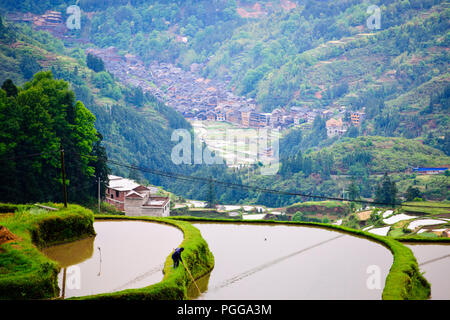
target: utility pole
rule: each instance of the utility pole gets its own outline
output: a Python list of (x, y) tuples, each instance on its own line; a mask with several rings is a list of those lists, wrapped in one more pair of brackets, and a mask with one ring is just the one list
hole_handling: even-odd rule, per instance
[(98, 177), (98, 210), (100, 214), (101, 211), (101, 202), (100, 187), (100, 177)]
[(211, 175), (209, 178), (209, 182), (208, 199), (208, 207), (210, 208), (214, 208), (215, 201), (214, 188), (212, 177)]
[(62, 175), (63, 189), (64, 203), (64, 207), (67, 208), (67, 199), (66, 180), (65, 170), (64, 155), (64, 150), (61, 145), (60, 149), (61, 159), (61, 167)]

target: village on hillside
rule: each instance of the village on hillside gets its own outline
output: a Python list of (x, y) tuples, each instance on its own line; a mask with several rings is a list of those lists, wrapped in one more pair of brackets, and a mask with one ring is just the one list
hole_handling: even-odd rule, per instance
[[(311, 126), (315, 118), (319, 116), (326, 120), (327, 133), (329, 137), (342, 136), (347, 130), (350, 125), (359, 126), (365, 117), (365, 113), (360, 111), (348, 111), (345, 106), (335, 107), (328, 109), (313, 109), (307, 106), (300, 106), (277, 108), (269, 113), (260, 112), (259, 107), (254, 99), (235, 95), (228, 87), (229, 79), (223, 82), (201, 77), (197, 72), (202, 66), (198, 64), (193, 64), (190, 71), (186, 71), (169, 63), (162, 63), (154, 62), (147, 66), (136, 56), (131, 54), (120, 55), (115, 47), (110, 47), (105, 49), (90, 48), (85, 51), (102, 59), (106, 69), (121, 81), (133, 86), (142, 88), (143, 92), (148, 92), (164, 103), (181, 113), (187, 120), (198, 121), (204, 120), (222, 122), (228, 122), (244, 128), (270, 128), (282, 130), (301, 124)], [(345, 123), (344, 119), (346, 111), (350, 113), (350, 121)]]
[[(122, 82), (140, 88), (179, 112), (189, 121), (207, 121), (228, 122), (243, 128), (272, 128), (282, 130), (301, 124), (306, 127), (311, 126), (315, 118), (319, 115), (326, 121), (328, 137), (342, 136), (351, 125), (359, 126), (364, 119), (365, 115), (364, 111), (349, 111), (346, 106), (333, 106), (322, 109), (312, 108), (308, 106), (297, 106), (277, 108), (270, 113), (262, 112), (254, 99), (236, 95), (229, 87), (230, 77), (222, 81), (204, 78), (198, 74), (204, 64), (193, 63), (187, 71), (172, 64), (155, 61), (146, 66), (138, 56), (130, 54), (121, 55), (115, 47), (86, 49), (86, 54), (90, 53), (102, 59), (107, 70)], [(60, 11), (47, 11), (41, 15), (29, 13), (16, 13), (7, 15), (10, 21), (29, 23), (36, 30), (48, 31), (58, 38), (73, 42), (89, 43), (82, 37), (75, 37), (69, 33)], [(251, 12), (260, 15), (266, 11), (257, 6), (250, 8), (241, 8), (239, 14)], [(283, 7), (287, 10), (292, 9), (292, 3), (284, 0)], [(187, 38), (178, 36), (177, 41), (186, 42)], [(349, 117), (345, 117), (347, 112)]]

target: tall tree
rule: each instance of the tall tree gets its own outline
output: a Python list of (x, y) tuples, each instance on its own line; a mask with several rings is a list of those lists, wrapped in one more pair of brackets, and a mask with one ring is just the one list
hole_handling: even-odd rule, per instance
[(94, 126), (95, 118), (89, 110), (80, 102), (75, 100), (74, 93), (70, 90), (67, 82), (53, 79), (52, 72), (38, 72), (32, 80), (19, 89), (16, 97), (8, 97), (5, 90), (0, 90), (0, 120), (2, 124), (0, 128), (0, 180), (8, 182), (0, 184), (0, 201), (9, 201), (19, 203), (42, 201), (62, 201), (61, 178), (60, 148), (64, 148), (69, 201), (80, 203), (86, 202), (97, 195), (89, 192), (95, 179), (92, 178), (97, 170), (105, 171), (106, 163), (106, 157), (99, 144), (99, 136)]
[(89, 68), (96, 72), (100, 72), (105, 70), (104, 64), (102, 59), (90, 53), (89, 52), (86, 59), (86, 63)]
[(5, 90), (7, 97), (16, 97), (18, 93), (18, 90), (11, 79), (8, 79), (4, 81), (1, 88), (4, 90)]
[(360, 198), (360, 189), (356, 183), (354, 177), (352, 177), (351, 180), (351, 182), (347, 189), (348, 194), (349, 196), (349, 200), (356, 200)]
[(317, 115), (314, 120), (313, 124), (312, 133), (312, 138), (318, 142), (327, 139), (327, 134), (326, 123), (324, 119), (319, 115)]
[(406, 192), (406, 200), (408, 201), (412, 201), (416, 198), (423, 198), (423, 196), (420, 190), (416, 187), (409, 186)]
[(383, 203), (387, 205), (395, 205), (396, 203), (396, 196), (398, 191), (395, 182), (391, 180), (387, 173), (385, 173), (380, 182), (377, 186), (375, 192), (375, 202), (378, 202)]

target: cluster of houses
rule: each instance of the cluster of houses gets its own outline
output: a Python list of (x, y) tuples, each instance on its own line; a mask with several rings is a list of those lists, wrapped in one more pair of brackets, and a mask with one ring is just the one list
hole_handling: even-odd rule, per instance
[(327, 135), (328, 137), (341, 136), (347, 131), (350, 125), (358, 127), (360, 126), (365, 117), (365, 112), (361, 111), (348, 111), (350, 114), (350, 121), (348, 122), (343, 121), (346, 112), (345, 107), (341, 107), (339, 112), (339, 116), (334, 118), (327, 119), (326, 123)]
[(123, 212), (128, 216), (150, 216), (165, 217), (170, 215), (170, 198), (166, 196), (161, 196), (157, 194), (158, 190), (156, 187), (150, 187), (139, 184), (133, 180), (113, 175), (108, 175), (109, 183), (106, 189), (105, 201), (114, 206), (119, 210)]
[[(184, 70), (169, 63), (162, 63), (154, 62), (146, 66), (137, 56), (130, 54), (123, 56), (119, 54), (116, 48), (110, 47), (105, 49), (88, 48), (86, 52), (96, 55), (104, 61), (106, 69), (121, 81), (130, 85), (141, 88), (145, 92), (149, 92), (159, 100), (178, 111), (188, 120), (226, 121), (242, 127), (261, 128), (275, 128), (281, 130), (304, 123), (308, 125), (312, 124), (316, 116), (320, 116), (327, 121), (327, 132), (329, 137), (340, 136), (345, 133), (350, 123), (344, 123), (345, 106), (337, 108), (335, 112), (330, 109), (312, 109), (306, 106), (296, 106), (288, 108), (278, 108), (269, 113), (259, 112), (255, 99), (238, 96), (227, 88), (228, 79), (222, 82), (200, 77), (197, 72), (201, 69), (202, 65), (194, 63), (188, 71)], [(359, 126), (365, 115), (364, 112), (351, 111), (351, 119), (353, 125)]]
[[(253, 127), (251, 128), (266, 127), (275, 128), (282, 130), (292, 126), (302, 124), (311, 125), (316, 117), (319, 116), (326, 120), (327, 133), (329, 137), (338, 135), (340, 136), (345, 133), (349, 125), (342, 120), (345, 113), (345, 107), (341, 107), (337, 115), (337, 119), (331, 118), (334, 114), (331, 110), (317, 109), (313, 109), (306, 107), (277, 108), (270, 113), (264, 113), (258, 112), (255, 108), (247, 107), (239, 108), (239, 106), (225, 103), (219, 103), (219, 105), (206, 113), (206, 117), (199, 117), (197, 114), (196, 120), (223, 121), (230, 122), (245, 127)], [(359, 126), (365, 114), (364, 112), (351, 111), (351, 121), (354, 125)]]
[(29, 12), (25, 13), (19, 12), (8, 13), (6, 16), (9, 21), (16, 22), (23, 22), (28, 24), (34, 28), (35, 30), (46, 31), (50, 33), (54, 36), (60, 39), (63, 39), (70, 42), (89, 43), (88, 39), (78, 36), (76, 37), (70, 34), (69, 30), (67, 27), (66, 22), (64, 18), (62, 13), (58, 11), (47, 10), (44, 14), (34, 14)]
[(9, 13), (7, 16), (8, 20), (15, 22), (25, 22), (31, 25), (37, 30), (47, 31), (60, 38), (68, 30), (62, 16), (61, 12), (48, 10), (44, 14), (40, 15), (29, 13)]
[(200, 64), (192, 64), (190, 70), (184, 70), (169, 63), (164, 63), (154, 62), (146, 66), (137, 56), (130, 54), (123, 56), (119, 54), (117, 49), (113, 47), (103, 49), (93, 48), (86, 49), (86, 53), (90, 53), (99, 57), (103, 60), (106, 69), (121, 81), (132, 86), (141, 88), (144, 92), (148, 92), (158, 99), (179, 112), (189, 119), (207, 120), (208, 115), (211, 119), (211, 112), (221, 103), (225, 103), (235, 108), (245, 108), (254, 109), (256, 106), (254, 100), (238, 96), (228, 89), (226, 84), (228, 80), (224, 82), (207, 79), (200, 77), (197, 73), (201, 66)]

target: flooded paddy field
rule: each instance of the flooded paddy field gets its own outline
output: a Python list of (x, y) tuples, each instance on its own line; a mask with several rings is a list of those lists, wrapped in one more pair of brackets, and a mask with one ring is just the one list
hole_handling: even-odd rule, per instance
[(419, 265), (420, 271), (424, 272), (424, 276), (431, 285), (431, 299), (442, 300), (450, 300), (450, 276), (448, 275), (450, 268), (450, 244), (437, 244), (429, 243), (431, 244), (419, 243), (405, 243), (403, 244), (411, 249)]
[(180, 245), (183, 240), (183, 235), (181, 231), (173, 226), (157, 223), (137, 221), (99, 221), (93, 222), (97, 236), (66, 244), (54, 246), (42, 250), (49, 258), (60, 263), (61, 271), (58, 277), (58, 283), (61, 290), (61, 296), (65, 298), (118, 291), (126, 289), (139, 288), (159, 282), (163, 279), (163, 265), (173, 249)]
[(205, 287), (205, 291), (198, 299), (304, 299), (309, 300), (340, 299), (381, 299), (386, 277), (393, 262), (393, 257), (390, 251), (382, 245), (367, 239), (325, 229), (299, 226), (266, 225), (250, 224), (194, 223), (208, 244), (215, 257), (215, 267), (208, 277), (207, 287), (200, 278), (201, 285)]

